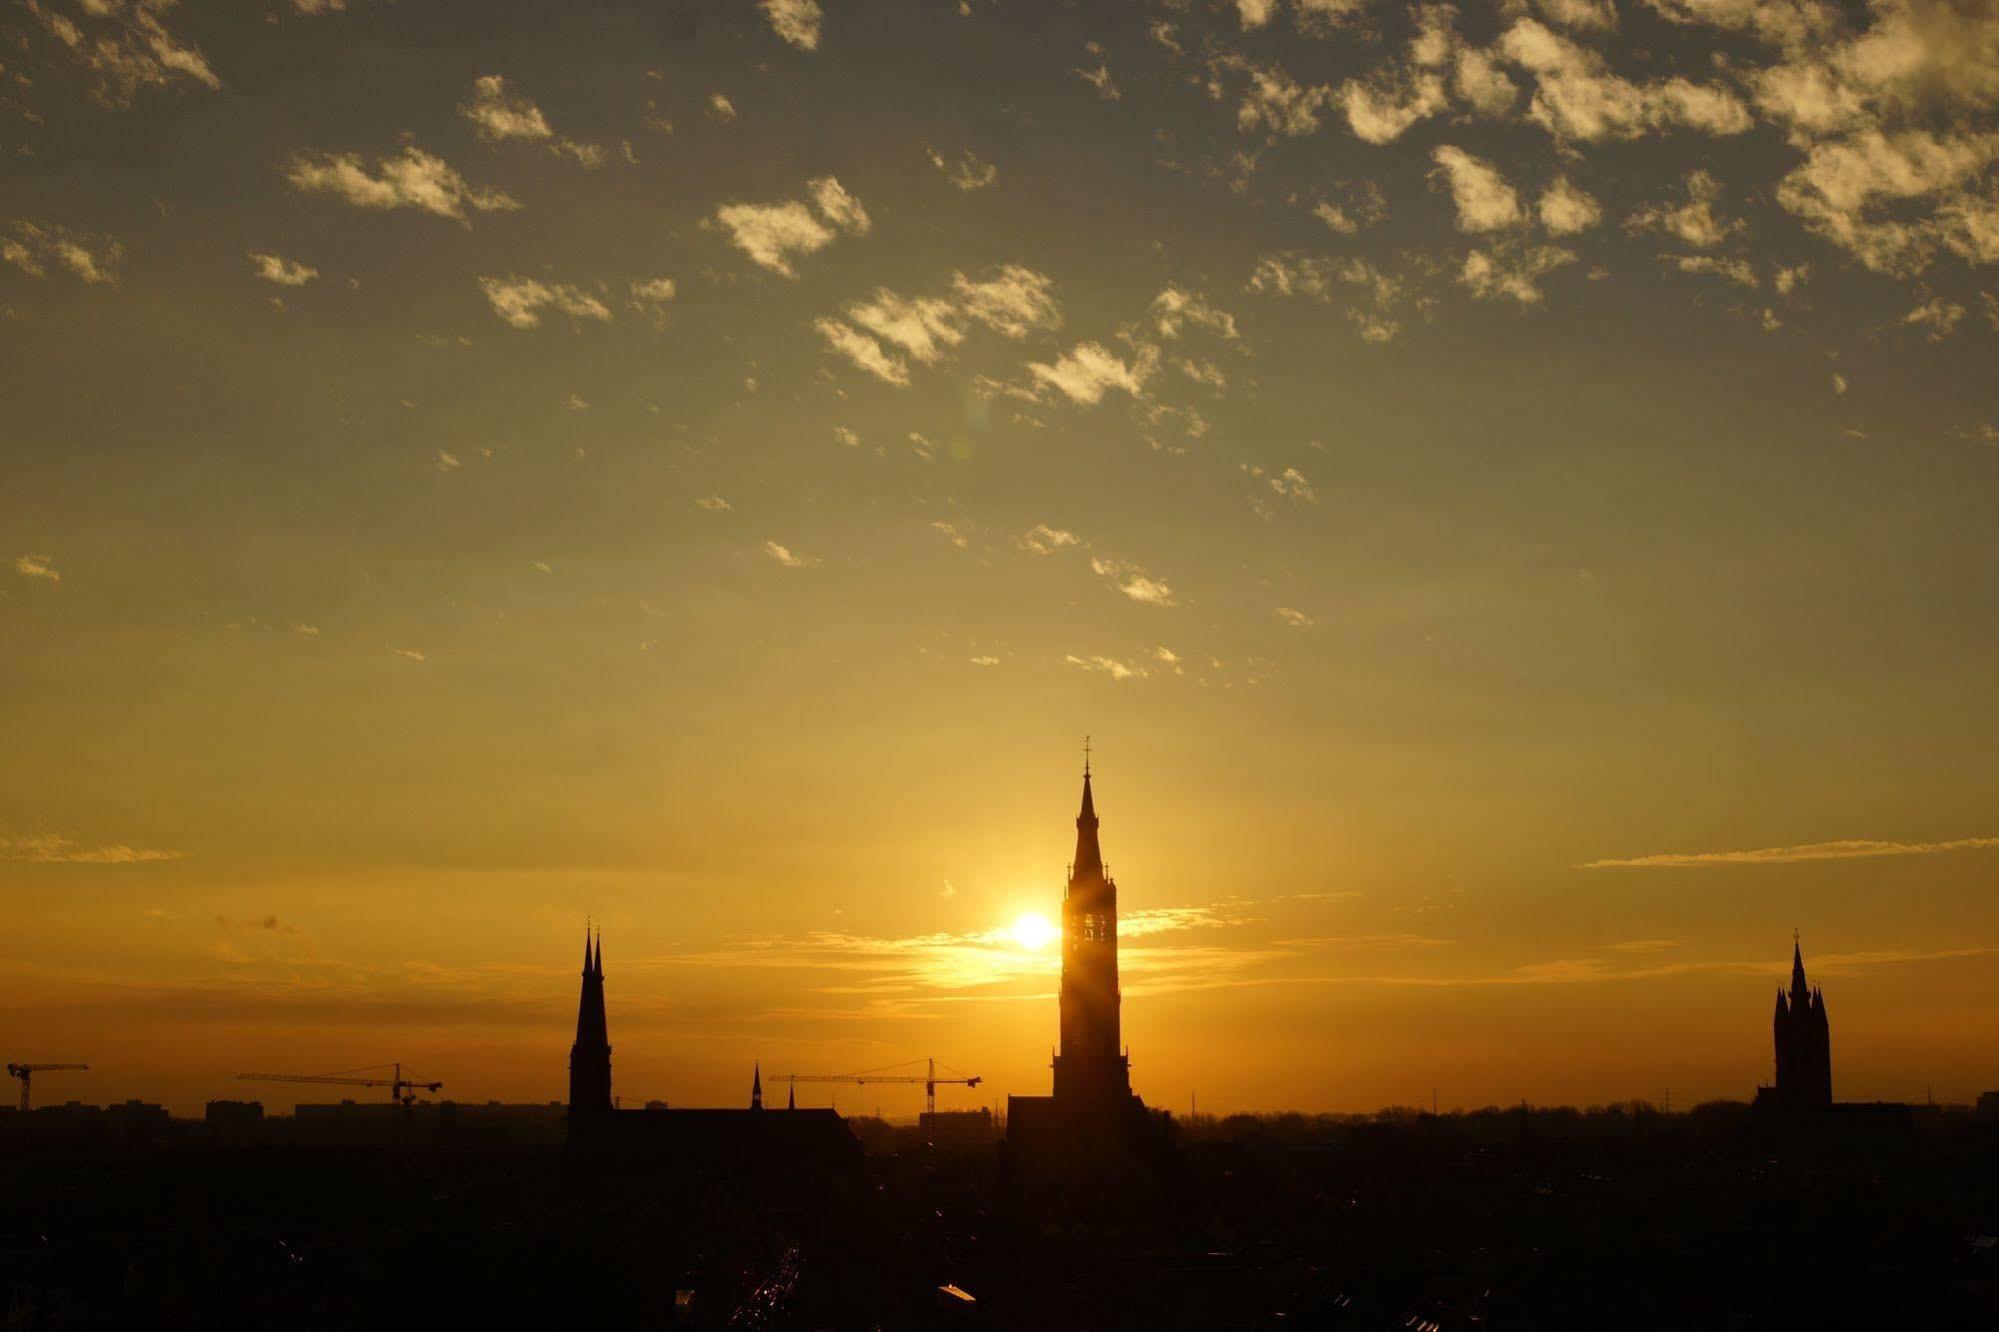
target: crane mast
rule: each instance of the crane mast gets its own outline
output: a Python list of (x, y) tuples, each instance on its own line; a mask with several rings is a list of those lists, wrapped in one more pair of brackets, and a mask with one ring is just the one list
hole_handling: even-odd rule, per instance
[(81, 1063), (8, 1063), (6, 1067), (8, 1074), (18, 1079), (21, 1083), (19, 1109), (25, 1113), (31, 1109), (31, 1086), (32, 1076), (35, 1072), (88, 1070), (89, 1065)]

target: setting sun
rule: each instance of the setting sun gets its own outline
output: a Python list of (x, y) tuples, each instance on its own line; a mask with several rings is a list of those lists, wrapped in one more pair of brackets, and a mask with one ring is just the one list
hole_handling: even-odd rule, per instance
[(1031, 951), (1041, 951), (1059, 937), (1059, 930), (1043, 915), (1036, 913), (1027, 913), (1018, 917), (1007, 931), (1010, 936), (1021, 948)]

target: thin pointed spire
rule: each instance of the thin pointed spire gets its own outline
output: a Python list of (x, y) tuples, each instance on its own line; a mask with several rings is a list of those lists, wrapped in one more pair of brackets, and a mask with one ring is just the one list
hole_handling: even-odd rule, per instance
[(1809, 997), (1809, 992), (1804, 965), (1802, 961), (1801, 946), (1797, 931), (1794, 930), (1794, 957), (1791, 984), (1791, 991), (1794, 1001), (1803, 1001)]
[(1095, 812), (1091, 776), (1086, 741), (1086, 760), (1080, 811), (1076, 821), (1078, 833), (1077, 846), (1072, 868), (1072, 879), (1103, 878), (1104, 872), (1098, 838), (1099, 820)]
[(755, 1110), (763, 1109), (760, 1069), (760, 1061), (753, 1066), (753, 1083), (750, 1109)]
[(796, 1110), (795, 1091), (795, 1081), (789, 1085), (786, 1110)]
[(603, 977), (603, 967), (601, 927), (597, 927), (596, 936), (596, 947), (594, 967), (594, 975), (601, 981)]

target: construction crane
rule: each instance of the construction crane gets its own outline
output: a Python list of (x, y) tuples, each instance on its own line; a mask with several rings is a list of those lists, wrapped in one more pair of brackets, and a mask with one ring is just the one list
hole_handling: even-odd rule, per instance
[[(407, 1077), (402, 1064), (397, 1062), (320, 1075), (294, 1075), (263, 1073), (243, 1073), (238, 1075), (239, 1080), (299, 1084), (310, 1084), (390, 1088), (392, 1101), (406, 1107), (414, 1103), (417, 1089), (436, 1093), (443, 1085), (442, 1081), (425, 1080), (412, 1069)], [(386, 1078), (356, 1075), (376, 1073), (382, 1070), (391, 1070), (391, 1077)]]
[[(946, 1073), (954, 1076), (938, 1077), (939, 1062), (932, 1058), (852, 1074), (828, 1075), (786, 1074), (773, 1078), (774, 1082), (802, 1083), (901, 1084), (923, 1084), (925, 1092), (927, 1113), (934, 1115), (936, 1111), (936, 1086), (941, 1085), (963, 1085), (969, 1088), (979, 1086), (983, 1078), (959, 1074), (957, 1070), (944, 1066)], [(920, 1062), (924, 1065), (924, 1073), (920, 1075), (898, 1073), (893, 1070), (907, 1068)]]
[(20, 1111), (27, 1112), (31, 1107), (31, 1077), (35, 1072), (88, 1070), (89, 1065), (81, 1063), (8, 1063), (6, 1067), (8, 1074), (20, 1080)]

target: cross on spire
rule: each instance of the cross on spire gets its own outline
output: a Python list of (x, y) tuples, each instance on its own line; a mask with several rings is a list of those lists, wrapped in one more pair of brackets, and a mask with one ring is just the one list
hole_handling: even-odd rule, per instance
[(1083, 749), (1085, 760), (1085, 770), (1084, 774), (1086, 778), (1090, 775), (1090, 758), (1092, 750), (1090, 735), (1086, 733)]

